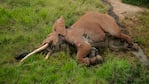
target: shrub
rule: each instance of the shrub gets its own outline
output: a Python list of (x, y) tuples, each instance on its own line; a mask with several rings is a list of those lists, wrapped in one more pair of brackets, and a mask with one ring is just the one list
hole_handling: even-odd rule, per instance
[(149, 8), (149, 0), (121, 0), (125, 3), (127, 3), (135, 5), (141, 6)]

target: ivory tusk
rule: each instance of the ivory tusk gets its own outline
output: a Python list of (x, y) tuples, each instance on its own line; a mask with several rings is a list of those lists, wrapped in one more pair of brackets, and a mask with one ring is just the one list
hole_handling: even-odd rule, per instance
[(48, 58), (51, 53), (52, 52), (48, 52), (45, 58), (47, 61)]
[(42, 46), (30, 53), (21, 60), (20, 62), (22, 62), (26, 59), (33, 54), (34, 54), (48, 47), (48, 43)]

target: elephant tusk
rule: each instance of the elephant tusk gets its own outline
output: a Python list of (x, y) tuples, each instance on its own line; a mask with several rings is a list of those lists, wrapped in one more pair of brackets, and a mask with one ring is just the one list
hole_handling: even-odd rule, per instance
[(34, 54), (48, 47), (49, 44), (47, 42), (46, 44), (42, 46), (30, 53), (21, 60), (20, 62), (22, 62), (26, 59), (33, 54)]
[(47, 61), (48, 58), (51, 54), (51, 52), (48, 52), (45, 58)]

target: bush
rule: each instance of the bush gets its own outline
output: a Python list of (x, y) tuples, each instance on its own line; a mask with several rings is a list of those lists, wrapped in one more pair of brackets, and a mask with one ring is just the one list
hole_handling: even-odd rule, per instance
[(149, 0), (121, 0), (125, 3), (127, 3), (135, 5), (141, 6), (149, 8)]

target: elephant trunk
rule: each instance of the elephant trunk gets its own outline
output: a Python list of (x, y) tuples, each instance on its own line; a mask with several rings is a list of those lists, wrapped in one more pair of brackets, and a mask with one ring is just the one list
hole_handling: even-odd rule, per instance
[(137, 57), (140, 61), (142, 63), (146, 66), (149, 67), (149, 60), (148, 60), (146, 55), (144, 54), (143, 50), (139, 47), (138, 51), (131, 50), (131, 53)]

